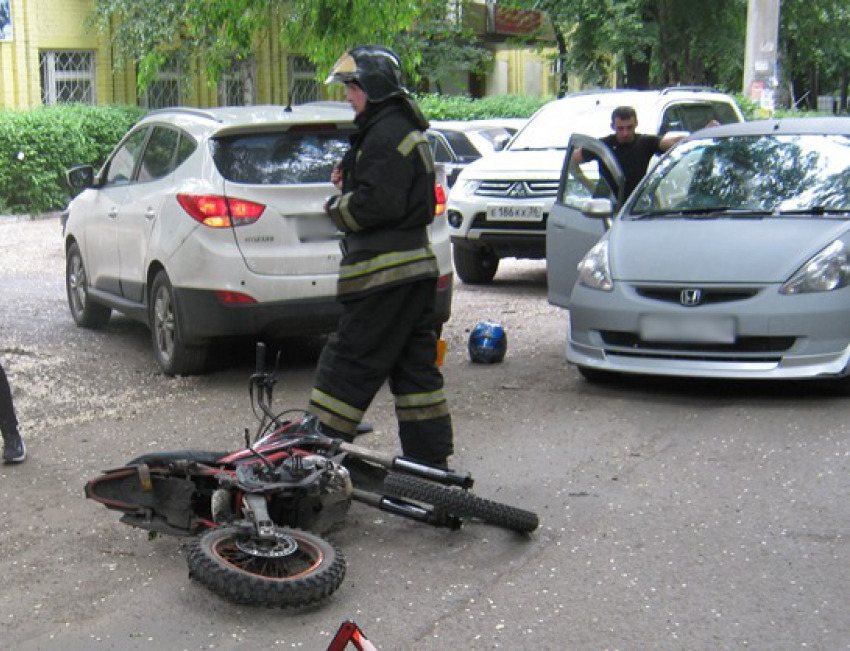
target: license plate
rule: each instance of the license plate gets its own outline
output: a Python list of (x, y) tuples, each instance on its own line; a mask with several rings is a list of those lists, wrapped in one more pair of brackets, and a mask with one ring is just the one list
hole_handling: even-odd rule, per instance
[(522, 205), (518, 206), (492, 205), (487, 207), (487, 219), (493, 221), (542, 221), (543, 217), (543, 205)]
[(641, 339), (648, 341), (686, 342), (701, 343), (722, 343), (729, 344), (735, 342), (735, 325), (732, 317), (698, 317), (647, 315), (641, 319), (640, 329)]
[(302, 242), (312, 242), (339, 239), (342, 235), (338, 230), (330, 218), (325, 215), (320, 215), (316, 216), (298, 216), (296, 219), (296, 224), (299, 240)]

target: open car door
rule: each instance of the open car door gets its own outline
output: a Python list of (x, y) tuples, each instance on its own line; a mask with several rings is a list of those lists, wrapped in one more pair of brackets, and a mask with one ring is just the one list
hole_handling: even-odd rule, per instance
[[(577, 265), (604, 233), (606, 229), (606, 220), (599, 216), (587, 216), (605, 207), (605, 201), (610, 202), (611, 216), (619, 208), (624, 198), (620, 196), (623, 186), (624, 176), (610, 149), (598, 139), (575, 133), (570, 139), (564, 162), (557, 196), (547, 221), (546, 232), (546, 245), (548, 300), (554, 305), (568, 308), (570, 296), (578, 275)], [(573, 162), (573, 153), (577, 150), (583, 150), (583, 163)]]

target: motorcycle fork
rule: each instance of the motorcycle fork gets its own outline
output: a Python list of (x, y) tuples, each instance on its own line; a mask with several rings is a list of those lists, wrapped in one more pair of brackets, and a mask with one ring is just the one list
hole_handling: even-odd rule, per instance
[(245, 494), (243, 497), (243, 511), (252, 524), (257, 534), (260, 539), (272, 540), (276, 539), (275, 534), (275, 527), (268, 512), (267, 503), (265, 496), (256, 494)]

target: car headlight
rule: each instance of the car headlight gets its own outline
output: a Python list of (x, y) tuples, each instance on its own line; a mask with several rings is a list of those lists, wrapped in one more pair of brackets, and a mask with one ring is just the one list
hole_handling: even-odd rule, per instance
[(613, 291), (613, 283), (609, 262), (609, 244), (607, 239), (597, 243), (585, 256), (578, 265), (578, 283), (589, 288), (604, 291)]
[(850, 257), (843, 241), (836, 240), (814, 256), (799, 269), (780, 289), (781, 294), (791, 295), (795, 294), (830, 291), (847, 286), (850, 281)]
[(467, 199), (473, 196), (482, 182), (478, 180), (468, 180), (459, 178), (451, 190), (451, 194), (452, 198)]

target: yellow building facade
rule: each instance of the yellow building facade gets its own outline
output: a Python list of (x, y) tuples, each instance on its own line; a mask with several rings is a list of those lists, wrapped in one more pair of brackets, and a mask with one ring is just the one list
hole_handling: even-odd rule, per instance
[[(134, 66), (129, 65), (117, 70), (109, 37), (88, 24), (96, 0), (0, 0), (0, 109), (26, 109), (48, 104), (74, 102), (94, 104), (135, 104), (152, 108), (173, 105), (206, 107), (230, 104), (277, 104), (296, 103), (324, 98), (324, 89), (318, 81), (315, 69), (305, 57), (283, 49), (273, 36), (258, 39), (253, 59), (220, 79), (218, 85), (211, 85), (200, 75), (167, 67), (142, 95), (137, 90)], [(475, 96), (509, 94), (550, 95), (554, 93), (554, 80), (548, 60), (534, 48), (512, 44), (510, 38), (516, 26), (502, 18), (500, 23), (498, 3), (478, 0), (464, 4), (463, 19), (470, 24), (485, 46), (494, 52), (493, 69), (481, 78), (459, 77), (448, 91)]]

